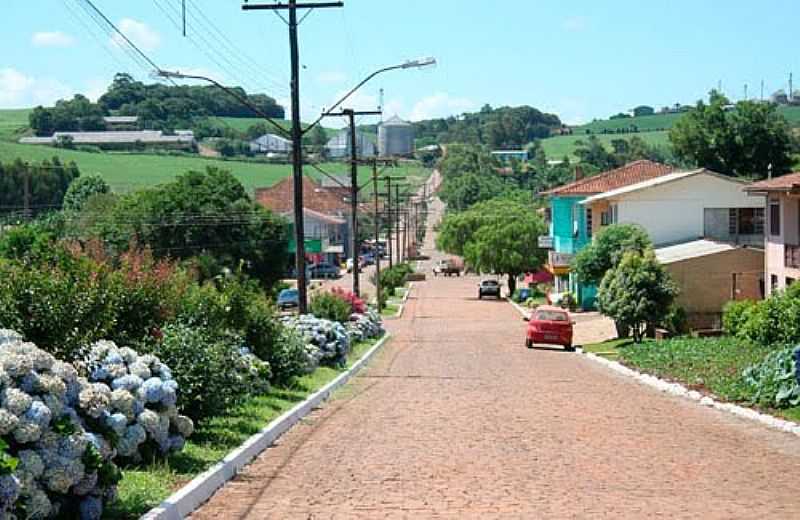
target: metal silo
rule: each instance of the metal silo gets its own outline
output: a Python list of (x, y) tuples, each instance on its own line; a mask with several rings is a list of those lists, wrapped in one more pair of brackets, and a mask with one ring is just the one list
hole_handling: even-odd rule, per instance
[(379, 126), (378, 133), (379, 151), (381, 156), (385, 157), (394, 156), (409, 156), (413, 154), (414, 150), (414, 126), (396, 116), (384, 122)]

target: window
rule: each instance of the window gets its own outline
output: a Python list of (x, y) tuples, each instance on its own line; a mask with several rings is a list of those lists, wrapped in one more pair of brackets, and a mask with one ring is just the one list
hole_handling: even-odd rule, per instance
[(778, 276), (774, 274), (772, 274), (770, 278), (770, 282), (771, 292), (775, 292), (778, 288)]
[(610, 206), (610, 219), (612, 224), (614, 224), (618, 223), (618, 206), (615, 204)]
[(795, 283), (795, 278), (790, 277), (786, 277), (785, 282), (787, 288), (791, 286), (791, 285)]
[(573, 228), (572, 232), (574, 237), (578, 237), (579, 233), (579, 221), (580, 209), (577, 204), (572, 206), (572, 214)]
[(763, 208), (729, 208), (728, 223), (729, 234), (733, 236), (738, 235), (756, 235), (763, 234), (764, 230), (764, 212)]
[(780, 200), (770, 200), (769, 205), (770, 212), (769, 216), (770, 224), (770, 234), (773, 236), (779, 236), (781, 233), (780, 210)]
[(593, 218), (592, 209), (587, 207), (586, 212), (586, 234), (587, 238), (592, 238)]
[(610, 224), (610, 215), (608, 211), (602, 211), (601, 214), (601, 226), (606, 226)]

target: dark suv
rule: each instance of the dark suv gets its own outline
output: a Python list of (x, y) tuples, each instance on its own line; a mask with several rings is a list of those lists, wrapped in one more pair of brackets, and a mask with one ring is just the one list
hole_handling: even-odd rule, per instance
[(481, 299), (485, 296), (493, 296), (499, 299), (501, 296), (501, 286), (497, 280), (483, 280), (479, 285), (479, 299)]

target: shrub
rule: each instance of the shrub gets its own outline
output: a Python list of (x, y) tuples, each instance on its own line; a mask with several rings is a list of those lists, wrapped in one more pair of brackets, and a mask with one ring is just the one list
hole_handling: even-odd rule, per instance
[(350, 291), (348, 291), (339, 287), (333, 287), (330, 291), (333, 295), (341, 299), (350, 305), (351, 309), (351, 313), (360, 314), (365, 314), (367, 311), (367, 306), (363, 299), (360, 298)]
[(304, 337), (297, 331), (281, 324), (279, 334), (275, 339), (274, 346), (261, 358), (268, 362), (272, 371), (274, 383), (285, 385), (290, 383), (293, 378), (313, 371), (317, 367), (312, 364)]
[[(736, 336), (764, 346), (786, 344), (795, 344), (800, 342), (800, 322), (797, 318), (800, 314), (800, 297), (795, 296), (794, 292), (784, 292), (773, 295), (769, 298), (739, 312), (741, 316), (740, 321), (736, 327)], [(729, 323), (736, 318), (736, 311), (728, 319)]]
[(775, 351), (766, 356), (763, 361), (744, 370), (742, 377), (750, 393), (750, 398), (754, 403), (769, 407), (782, 408), (800, 405), (800, 379), (798, 375), (798, 369), (797, 360), (800, 355), (800, 347), (792, 347)]
[[(50, 517), (99, 519), (105, 502), (113, 499), (121, 475), (113, 460), (113, 438), (89, 428), (106, 415), (111, 390), (105, 385), (92, 384), (80, 377), (71, 365), (57, 360), (31, 343), (22, 343), (20, 335), (3, 330), (0, 334), (0, 362), (3, 384), (0, 412), (0, 489), (0, 512), (6, 513), (13, 509), (27, 518), (46, 518)], [(14, 518), (3, 513), (2, 518)]]
[(260, 386), (268, 375), (260, 373), (253, 374), (249, 366), (249, 360), (244, 359), (241, 352), (242, 340), (234, 335), (217, 335), (204, 327), (175, 323), (166, 327), (163, 332), (163, 339), (152, 346), (152, 352), (171, 368), (181, 391), (178, 397), (178, 408), (194, 420), (198, 421), (224, 412), (242, 401), (250, 394), (253, 385)]
[(310, 304), (310, 311), (315, 317), (346, 324), (352, 312), (352, 308), (351, 304), (336, 295), (329, 292), (318, 292), (313, 297)]
[(111, 191), (109, 185), (98, 175), (89, 175), (77, 178), (71, 182), (64, 196), (63, 205), (64, 210), (75, 212), (81, 211), (88, 200), (95, 195), (106, 194)]
[(723, 310), (723, 329), (728, 335), (737, 336), (743, 329), (747, 321), (751, 316), (754, 310), (757, 306), (757, 302), (750, 300), (744, 300), (740, 301), (731, 301), (726, 304)]
[(381, 271), (380, 280), (382, 292), (387, 296), (394, 296), (396, 288), (402, 287), (405, 283), (407, 275), (408, 275), (414, 272), (413, 268), (407, 263), (402, 263), (393, 266), (392, 268), (386, 269)]

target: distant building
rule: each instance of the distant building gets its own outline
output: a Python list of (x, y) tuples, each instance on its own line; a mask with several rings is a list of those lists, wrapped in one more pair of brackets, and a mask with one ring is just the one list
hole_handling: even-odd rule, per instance
[[(350, 157), (350, 129), (344, 129), (329, 141), (326, 145), (327, 154), (331, 158), (338, 159)], [(356, 151), (359, 158), (375, 156), (377, 151), (375, 145), (369, 137), (362, 132), (356, 132)]]
[(530, 158), (527, 150), (500, 150), (496, 151), (492, 151), (491, 154), (502, 162), (505, 163), (509, 162), (511, 159), (515, 159), (519, 161), (526, 161)]
[(133, 131), (138, 130), (138, 123), (139, 119), (138, 116), (108, 116), (103, 118), (107, 131)]
[(378, 128), (378, 142), (379, 152), (382, 157), (386, 157), (401, 156), (405, 157), (413, 155), (414, 151), (414, 142), (415, 132), (412, 124), (401, 119), (397, 116), (394, 117), (380, 124)]
[(287, 155), (291, 153), (292, 149), (292, 142), (289, 140), (274, 134), (266, 134), (253, 140), (249, 143), (251, 151), (258, 154), (283, 154)]
[(66, 139), (70, 140), (73, 145), (90, 145), (108, 149), (127, 149), (139, 146), (181, 149), (192, 149), (196, 143), (193, 132), (189, 130), (182, 130), (176, 131), (175, 135), (165, 135), (162, 131), (150, 130), (142, 131), (109, 131), (87, 132), (57, 132), (49, 137), (26, 137), (19, 140), (20, 144), (45, 145), (54, 145)]

